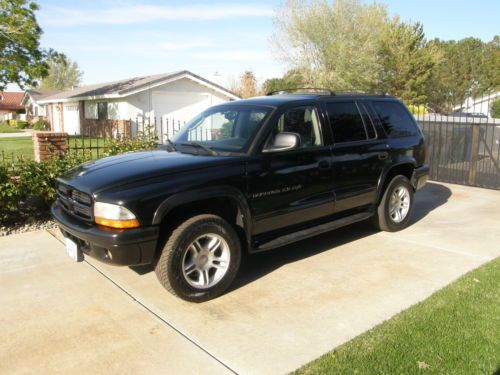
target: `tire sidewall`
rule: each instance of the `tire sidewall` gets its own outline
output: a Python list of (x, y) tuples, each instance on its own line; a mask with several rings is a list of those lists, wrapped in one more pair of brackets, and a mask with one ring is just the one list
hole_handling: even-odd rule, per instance
[[(411, 220), (412, 213), (414, 205), (414, 192), (410, 182), (407, 178), (401, 175), (397, 175), (399, 176), (394, 177), (387, 187), (381, 207), (383, 210), (384, 223), (388, 230), (393, 231), (398, 231), (406, 228)], [(395, 189), (401, 186), (404, 186), (408, 190), (410, 198), (410, 206), (408, 212), (406, 216), (401, 222), (397, 223), (393, 221), (390, 215), (390, 207), (391, 197)]]
[[(196, 301), (202, 301), (213, 298), (226, 290), (234, 279), (239, 268), (241, 257), (241, 247), (238, 236), (230, 224), (221, 218), (214, 216), (207, 217), (194, 221), (180, 232), (172, 243), (168, 242), (164, 250), (170, 252), (170, 256), (167, 259), (168, 278), (171, 286), (174, 290), (176, 294), (185, 299)], [(184, 255), (187, 249), (194, 240), (208, 233), (213, 233), (223, 237), (229, 247), (230, 256), (229, 267), (226, 273), (220, 281), (215, 285), (206, 289), (201, 289), (194, 287), (187, 282), (182, 271)]]

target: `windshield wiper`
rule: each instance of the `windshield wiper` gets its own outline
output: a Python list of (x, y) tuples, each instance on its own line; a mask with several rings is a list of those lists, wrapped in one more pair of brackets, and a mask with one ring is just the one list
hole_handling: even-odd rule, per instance
[(166, 140), (166, 145), (173, 151), (177, 151), (174, 143), (169, 139)]
[(201, 149), (211, 154), (212, 155), (219, 155), (219, 153), (211, 148), (199, 143), (183, 143), (180, 145), (185, 146), (190, 146), (199, 149)]

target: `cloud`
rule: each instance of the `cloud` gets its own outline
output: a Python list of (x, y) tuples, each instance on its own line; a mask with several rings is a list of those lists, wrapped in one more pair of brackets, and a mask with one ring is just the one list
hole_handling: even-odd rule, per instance
[(149, 23), (157, 21), (217, 20), (240, 17), (269, 17), (273, 16), (273, 8), (267, 5), (247, 3), (245, 4), (201, 4), (169, 6), (167, 5), (130, 5), (100, 9), (72, 9), (64, 7), (54, 6), (42, 9), (39, 16), (41, 23), (56, 26), (68, 27), (72, 26), (93, 25), (99, 24), (104, 25), (123, 25), (145, 23)]

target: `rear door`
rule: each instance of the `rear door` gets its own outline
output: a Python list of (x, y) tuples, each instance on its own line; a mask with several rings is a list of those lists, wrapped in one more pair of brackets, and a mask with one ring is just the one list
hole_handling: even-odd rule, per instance
[(335, 212), (348, 211), (375, 203), (378, 181), (386, 164), (390, 162), (387, 143), (384, 135), (378, 132), (369, 115), (363, 101), (347, 100), (336, 100), (325, 103), (324, 107), (333, 137), (332, 155), (334, 191), (335, 195)]

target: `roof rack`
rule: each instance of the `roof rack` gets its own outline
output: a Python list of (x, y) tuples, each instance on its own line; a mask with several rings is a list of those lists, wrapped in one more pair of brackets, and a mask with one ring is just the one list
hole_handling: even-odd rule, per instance
[(380, 89), (376, 89), (371, 92), (367, 92), (366, 90), (356, 89), (343, 90), (335, 91), (325, 88), (305, 87), (300, 87), (298, 88), (280, 89), (268, 92), (265, 96), (270, 96), (276, 94), (282, 94), (295, 91), (312, 91), (320, 93), (324, 93), (327, 95), (335, 96), (341, 94), (368, 94), (381, 96), (385, 96), (387, 95), (384, 91)]
[(267, 93), (266, 96), (270, 96), (276, 94), (281, 94), (289, 92), (304, 90), (302, 91), (308, 91), (312, 90), (313, 91), (327, 93), (325, 94), (334, 96), (335, 92), (329, 89), (324, 88), (304, 87), (297, 87), (299, 88), (294, 88), (282, 89), (274, 90)]

